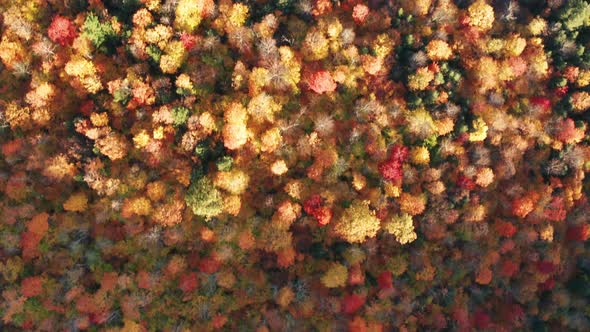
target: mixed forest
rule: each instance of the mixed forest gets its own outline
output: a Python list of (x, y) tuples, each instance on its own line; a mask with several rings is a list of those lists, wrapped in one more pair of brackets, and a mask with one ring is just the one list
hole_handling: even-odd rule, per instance
[(0, 2), (0, 331), (253, 331), (383, 332), (392, 331), (590, 331), (590, 129), (590, 0), (5, 0)]

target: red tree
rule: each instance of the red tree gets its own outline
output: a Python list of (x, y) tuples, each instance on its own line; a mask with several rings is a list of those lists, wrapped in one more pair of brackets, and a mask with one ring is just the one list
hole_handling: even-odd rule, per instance
[(566, 232), (566, 237), (568, 241), (586, 241), (590, 236), (590, 226), (589, 228), (587, 224), (583, 224), (579, 225), (569, 226)]
[(180, 276), (179, 283), (179, 289), (186, 293), (193, 291), (197, 286), (198, 282), (197, 275), (195, 272), (190, 272)]
[(26, 297), (31, 297), (36, 296), (41, 294), (43, 290), (42, 285), (42, 278), (38, 276), (33, 276), (35, 277), (29, 277), (22, 280), (21, 285), (21, 290), (22, 294)]
[(322, 94), (327, 92), (331, 92), (335, 90), (337, 86), (336, 82), (333, 79), (330, 72), (324, 70), (320, 70), (310, 74), (307, 80), (308, 85), (311, 90), (319, 94)]
[(402, 165), (407, 157), (408, 153), (408, 148), (401, 145), (397, 144), (392, 147), (389, 158), (385, 161), (379, 164), (378, 168), (379, 172), (384, 179), (389, 181), (396, 182), (400, 182), (403, 176), (403, 172)]
[(308, 214), (314, 217), (320, 226), (324, 226), (330, 222), (332, 217), (332, 211), (327, 207), (322, 205), (322, 199), (320, 195), (314, 194), (309, 199), (304, 202), (304, 211)]
[(56, 15), (53, 20), (48, 29), (48, 35), (51, 40), (63, 46), (71, 45), (77, 34), (75, 25), (71, 21), (64, 17)]
[(365, 301), (365, 299), (364, 298), (360, 296), (355, 294), (351, 294), (344, 297), (342, 306), (344, 313), (351, 314), (355, 312), (361, 307), (362, 307)]

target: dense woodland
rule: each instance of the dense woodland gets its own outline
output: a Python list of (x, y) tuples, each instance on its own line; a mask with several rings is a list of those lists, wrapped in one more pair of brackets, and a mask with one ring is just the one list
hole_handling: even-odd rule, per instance
[(0, 331), (337, 331), (590, 331), (590, 182), (586, 176), (590, 169), (590, 1), (586, 0), (233, 0), (3, 0), (0, 9)]

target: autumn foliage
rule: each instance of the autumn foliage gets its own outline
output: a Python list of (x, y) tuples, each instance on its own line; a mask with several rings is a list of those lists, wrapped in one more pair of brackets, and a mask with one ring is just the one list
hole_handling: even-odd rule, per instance
[(47, 33), (49, 38), (56, 43), (60, 44), (62, 46), (68, 46), (72, 44), (77, 35), (76, 27), (70, 20), (65, 17), (57, 15), (53, 19), (48, 29)]
[(396, 182), (400, 182), (403, 177), (403, 171), (402, 166), (404, 162), (408, 155), (408, 148), (404, 146), (398, 145), (394, 145), (391, 149), (389, 153), (388, 159), (383, 162), (379, 165), (379, 172), (384, 179), (389, 181)]
[(590, 0), (517, 1), (467, 0), (291, 0), (269, 1), (208, 0), (42, 1), (13, 0), (0, 2), (0, 331), (359, 331), (590, 331), (588, 304), (590, 277), (590, 136)]
[(336, 89), (337, 85), (328, 71), (324, 70), (320, 70), (310, 74), (307, 78), (307, 83), (310, 89), (316, 93), (321, 94), (334, 91)]

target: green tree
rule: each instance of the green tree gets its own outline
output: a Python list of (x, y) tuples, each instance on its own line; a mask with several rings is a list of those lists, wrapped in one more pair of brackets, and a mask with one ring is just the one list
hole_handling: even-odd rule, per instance
[(99, 19), (95, 14), (91, 12), (86, 17), (85, 21), (83, 25), (82, 30), (84, 34), (93, 44), (96, 48), (100, 50), (105, 51), (115, 42), (117, 36), (113, 28), (109, 22), (101, 23)]
[(176, 127), (184, 125), (188, 119), (190, 115), (190, 110), (187, 108), (182, 106), (178, 106), (178, 107), (173, 108), (172, 113), (173, 120)]
[(581, 27), (590, 25), (590, 5), (587, 1), (583, 0), (570, 0), (562, 7), (558, 14), (558, 18), (562, 21), (564, 25), (567, 30), (575, 30)]
[(195, 215), (204, 217), (207, 220), (222, 213), (222, 198), (220, 193), (214, 186), (211, 180), (207, 177), (203, 177), (191, 183), (186, 194), (185, 199), (186, 203), (192, 210)]

